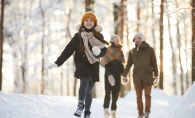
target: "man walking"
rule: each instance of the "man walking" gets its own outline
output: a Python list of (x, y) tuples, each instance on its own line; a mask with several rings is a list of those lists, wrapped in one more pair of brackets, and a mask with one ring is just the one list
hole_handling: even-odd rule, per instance
[[(127, 75), (132, 65), (134, 65), (133, 74), (133, 80), (136, 92), (137, 100), (137, 104), (138, 114), (139, 114), (138, 118), (143, 118), (145, 115), (145, 118), (149, 118), (150, 109), (151, 105), (151, 91), (153, 83), (156, 84), (158, 83), (158, 69), (157, 65), (156, 58), (153, 48), (149, 46), (149, 44), (144, 41), (143, 34), (139, 32), (134, 36), (133, 42), (134, 40), (135, 44), (135, 48), (134, 48), (130, 51), (127, 64), (123, 74), (123, 80), (124, 82), (128, 80), (127, 77)], [(145, 102), (146, 100), (145, 107), (145, 113), (144, 110), (142, 99), (142, 93), (144, 90), (145, 98)]]

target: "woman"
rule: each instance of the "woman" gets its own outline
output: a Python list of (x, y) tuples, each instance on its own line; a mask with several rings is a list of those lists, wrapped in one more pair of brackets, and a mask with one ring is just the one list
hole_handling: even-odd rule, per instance
[(123, 72), (123, 64), (125, 61), (122, 49), (122, 46), (119, 44), (120, 40), (119, 36), (115, 35), (112, 35), (111, 38), (111, 45), (108, 49), (106, 55), (102, 58), (101, 62), (101, 66), (105, 67), (105, 91), (104, 108), (104, 117), (107, 118), (108, 118), (110, 114), (108, 108), (109, 108), (110, 100), (110, 94), (112, 94), (112, 103), (111, 108), (112, 114), (112, 118), (116, 118), (117, 101), (119, 96), (121, 81), (121, 75)]
[(90, 118), (90, 113), (91, 115), (90, 109), (92, 101), (92, 93), (95, 82), (99, 82), (99, 58), (105, 55), (107, 49), (105, 45), (109, 43), (104, 40), (104, 39), (102, 34), (100, 32), (102, 31), (102, 27), (99, 25), (97, 25), (97, 19), (94, 13), (92, 12), (86, 12), (83, 16), (81, 20), (81, 25), (78, 25), (77, 28), (78, 32), (77, 32), (61, 54), (55, 62), (55, 63), (49, 66), (49, 69), (60, 66), (75, 52), (74, 58), (76, 69), (75, 73), (75, 77), (79, 78), (80, 80), (79, 96), (78, 101), (78, 106), (76, 112), (73, 114), (78, 117), (81, 117), (82, 113), (85, 107), (84, 118)]

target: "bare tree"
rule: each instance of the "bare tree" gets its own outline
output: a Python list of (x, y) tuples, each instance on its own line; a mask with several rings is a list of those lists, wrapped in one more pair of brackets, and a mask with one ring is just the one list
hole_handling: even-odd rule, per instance
[(44, 94), (45, 84), (44, 71), (45, 69), (44, 70), (45, 65), (44, 62), (45, 64), (44, 55), (44, 43), (45, 35), (44, 34), (45, 30), (44, 32), (45, 28), (44, 30), (45, 24), (45, 18), (44, 20), (45, 16), (45, 13), (42, 7), (42, 1), (40, 0), (40, 8), (42, 19), (43, 20), (42, 23), (42, 33), (41, 46), (42, 60), (42, 69), (41, 70), (42, 74), (41, 77), (42, 75), (41, 88), (41, 94)]
[(159, 88), (162, 89), (163, 89), (163, 73), (164, 75), (163, 68), (163, 22), (164, 8), (164, 0), (161, 0), (160, 9), (160, 23), (159, 21), (160, 27), (160, 76), (159, 80), (160, 78), (159, 84)]
[[(155, 30), (156, 29), (152, 28), (152, 32), (153, 40), (153, 47), (156, 51), (156, 43)], [(152, 14), (153, 24), (153, 28), (155, 25), (155, 20), (156, 22), (155, 18), (154, 7), (154, 0), (152, 0)]]
[[(183, 81), (184, 83), (183, 74), (183, 69), (181, 59), (181, 37), (180, 33), (179, 20), (178, 21), (179, 17), (177, 14), (177, 21), (176, 25), (177, 29), (177, 42), (178, 46), (179, 56), (178, 54), (179, 58), (180, 70), (181, 71), (180, 74), (180, 81), (181, 95), (183, 95), (184, 91), (184, 86)], [(178, 0), (176, 0), (176, 6), (178, 9)]]
[[(191, 22), (192, 20), (192, 42), (194, 46), (195, 44), (195, 14), (194, 16), (195, 12), (195, 0), (192, 0), (191, 4), (192, 8), (192, 14), (191, 12), (192, 18)], [(195, 81), (195, 49), (193, 46), (192, 49), (192, 82)]]
[[(183, 36), (186, 38), (184, 38), (185, 42), (185, 47), (186, 61), (186, 90), (188, 88), (190, 84), (189, 83), (189, 78), (188, 65), (188, 59), (187, 55), (188, 47), (188, 42), (187, 35)], [(187, 28), (186, 23), (185, 13), (183, 13), (184, 27), (184, 34), (188, 34), (187, 33), (185, 29)]]
[(5, 1), (6, 0), (1, 0), (1, 14), (0, 29), (0, 39), (1, 37), (0, 42), (0, 90), (2, 90), (2, 70), (3, 56), (3, 45), (4, 39), (3, 41), (4, 37), (3, 33), (4, 25), (3, 27), (4, 21), (4, 7), (5, 3), (4, 5)]
[(85, 0), (85, 11), (94, 11), (94, 0)]
[[(124, 35), (125, 34), (123, 34), (125, 27), (128, 32), (128, 27), (129, 26), (125, 25), (125, 21), (127, 20), (127, 10), (126, 12), (127, 7), (126, 4), (127, 0), (121, 0), (120, 4), (114, 3), (114, 13), (113, 11), (114, 21), (115, 26), (114, 30), (115, 34), (119, 35), (120, 39), (121, 37), (121, 41), (123, 44), (123, 39)], [(124, 97), (125, 95), (126, 87), (122, 85), (121, 86), (121, 97)], [(127, 33), (127, 37), (128, 39), (128, 35)]]
[[(173, 42), (173, 41), (170, 29), (171, 29), (170, 18), (169, 14), (167, 17), (168, 25), (169, 38), (171, 49), (172, 54), (172, 58), (170, 59), (172, 59), (172, 63), (173, 77), (173, 82), (174, 94), (178, 95), (177, 94), (177, 85), (176, 82), (177, 84), (177, 80), (176, 73), (177, 73), (176, 69), (177, 67), (176, 66), (176, 62), (175, 64), (176, 60), (174, 51)], [(168, 5), (166, 3), (167, 11), (170, 10), (168, 9)]]
[[(139, 0), (138, 0), (137, 5), (137, 19), (139, 22), (140, 18), (140, 10), (141, 12), (140, 8), (140, 4)], [(140, 30), (139, 27), (140, 29), (140, 24), (138, 23), (137, 22), (137, 27), (136, 31), (138, 32)]]

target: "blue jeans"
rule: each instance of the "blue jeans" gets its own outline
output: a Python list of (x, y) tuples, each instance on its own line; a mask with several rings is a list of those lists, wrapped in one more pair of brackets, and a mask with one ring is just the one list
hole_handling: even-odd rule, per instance
[(80, 78), (80, 82), (79, 95), (79, 102), (82, 103), (80, 102), (84, 103), (85, 100), (85, 111), (90, 111), (92, 100), (93, 86), (94, 88), (95, 83), (96, 82), (94, 82), (89, 79), (85, 77), (81, 76)]

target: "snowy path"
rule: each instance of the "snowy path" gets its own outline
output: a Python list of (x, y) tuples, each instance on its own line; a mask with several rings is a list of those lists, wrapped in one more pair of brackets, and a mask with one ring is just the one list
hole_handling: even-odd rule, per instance
[[(1, 92), (0, 93), (0, 118), (77, 118), (73, 116), (73, 114), (76, 108), (77, 102), (77, 98), (73, 97), (64, 96), (64, 97), (49, 96), (37, 95), (38, 96), (32, 95), (12, 94), (8, 94)], [(164, 118), (171, 112), (179, 107), (180, 102), (180, 98), (176, 96), (167, 96), (164, 92), (160, 91), (162, 90), (154, 89), (152, 93), (152, 109), (151, 118)], [(136, 92), (132, 91), (124, 98), (123, 99), (119, 99), (118, 106), (118, 114), (119, 118), (136, 118), (137, 115), (135, 93)], [(91, 117), (94, 118), (103, 118), (103, 108), (102, 110), (103, 99), (95, 99), (93, 100), (92, 109), (92, 113)]]

